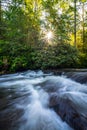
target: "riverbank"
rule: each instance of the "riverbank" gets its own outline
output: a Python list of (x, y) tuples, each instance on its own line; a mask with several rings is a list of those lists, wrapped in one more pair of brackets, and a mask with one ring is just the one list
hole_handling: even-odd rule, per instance
[[(53, 69), (41, 70), (45, 73), (50, 73), (51, 72), (55, 74), (56, 75), (60, 75), (67, 72), (87, 72), (87, 68), (83, 69), (81, 69), (75, 68), (77, 69), (73, 68), (64, 68), (62, 69)], [(0, 75), (7, 74), (11, 74), (16, 73), (18, 72), (12, 72), (6, 71), (2, 71), (1, 70)], [(24, 71), (19, 71), (19, 73), (22, 72), (29, 71), (27, 70), (22, 70)], [(37, 70), (32, 70), (35, 71), (39, 71)]]
[(68, 68), (66, 69), (64, 68), (62, 69), (58, 69), (48, 70), (44, 70), (44, 72), (48, 72), (46, 73), (52, 72), (56, 75), (57, 74), (61, 74), (65, 72), (87, 72), (87, 68), (83, 69), (79, 69), (71, 68), (72, 69)]

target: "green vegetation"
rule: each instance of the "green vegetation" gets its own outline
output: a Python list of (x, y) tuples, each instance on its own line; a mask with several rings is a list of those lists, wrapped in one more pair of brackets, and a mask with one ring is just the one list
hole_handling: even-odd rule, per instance
[(75, 47), (72, 47), (71, 45), (64, 43), (60, 44), (58, 44), (54, 46), (52, 45), (53, 46), (49, 46), (40, 50), (39, 49), (34, 57), (33, 55), (33, 58), (35, 62), (35, 69), (36, 67), (38, 68), (45, 69), (49, 69), (47, 68), (52, 69), (63, 68), (67, 68), (76, 67), (79, 63), (78, 53)]
[(87, 2), (84, 0), (73, 0), (75, 1), (69, 0), (70, 1), (64, 0), (52, 0), (54, 1), (48, 0), (33, 0), (35, 1), (27, 0), (8, 0), (7, 2), (4, 0), (0, 0), (0, 72), (6, 73), (9, 72), (15, 72), (30, 69), (49, 69), (70, 68), (86, 68), (87, 66), (87, 18), (86, 20), (87, 14)]

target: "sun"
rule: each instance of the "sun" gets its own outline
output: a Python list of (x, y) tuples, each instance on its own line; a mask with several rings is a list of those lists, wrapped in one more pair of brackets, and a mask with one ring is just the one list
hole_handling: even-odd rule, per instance
[(49, 43), (51, 43), (54, 38), (53, 32), (51, 31), (46, 31), (44, 36), (44, 40)]
[(41, 36), (41, 38), (40, 39), (44, 41), (44, 42), (49, 44), (53, 44), (55, 40), (55, 34), (53, 30), (43, 30)]
[(51, 40), (53, 37), (53, 35), (52, 31), (50, 31), (46, 33), (46, 36), (47, 40)]

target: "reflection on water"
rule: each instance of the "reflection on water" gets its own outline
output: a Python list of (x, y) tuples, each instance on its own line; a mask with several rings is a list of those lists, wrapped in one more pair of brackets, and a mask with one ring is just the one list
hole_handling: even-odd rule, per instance
[[(0, 130), (75, 130), (87, 130), (87, 85), (85, 84), (83, 85), (74, 81), (63, 76), (53, 76), (51, 72), (50, 74), (45, 74), (41, 71), (36, 71), (38, 72), (32, 71), (28, 71), (26, 72), (0, 76)], [(79, 121), (81, 122), (81, 126), (79, 126)]]

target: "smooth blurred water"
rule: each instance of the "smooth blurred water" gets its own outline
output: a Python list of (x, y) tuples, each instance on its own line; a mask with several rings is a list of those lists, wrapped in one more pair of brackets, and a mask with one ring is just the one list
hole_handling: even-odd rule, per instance
[(51, 73), (47, 74), (45, 74), (41, 71), (36, 71), (38, 72), (32, 71), (27, 71), (23, 73), (20, 73), (5, 75), (0, 76), (0, 130), (72, 130), (72, 128), (64, 121), (61, 118), (53, 109), (49, 107), (50, 105), (50, 95), (57, 95), (57, 98), (68, 99), (69, 99), (74, 106), (76, 110), (79, 114), (86, 118), (87, 118), (87, 85), (85, 84), (81, 84), (71, 80), (72, 79), (67, 78), (64, 76), (55, 76)]

